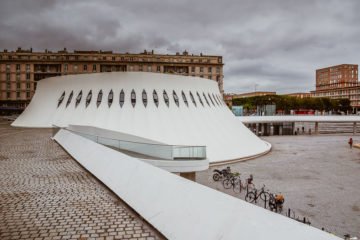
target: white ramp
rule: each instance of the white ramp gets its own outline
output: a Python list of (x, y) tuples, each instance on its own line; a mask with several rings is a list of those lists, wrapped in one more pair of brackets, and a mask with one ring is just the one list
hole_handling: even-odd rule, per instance
[(330, 240), (339, 238), (317, 229), (282, 216), (196, 183), (190, 181), (108, 148), (65, 130), (60, 130), (54, 138), (68, 153), (106, 185), (168, 239), (204, 239), (208, 240), (215, 239), (241, 239), (262, 240), (266, 239), (287, 240)]

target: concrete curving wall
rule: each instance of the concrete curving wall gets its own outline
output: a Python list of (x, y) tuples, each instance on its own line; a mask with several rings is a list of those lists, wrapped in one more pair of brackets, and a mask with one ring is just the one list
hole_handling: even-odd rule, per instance
[[(270, 151), (271, 145), (258, 138), (237, 119), (223, 102), (216, 82), (201, 78), (162, 74), (135, 72), (126, 72), (124, 73), (107, 73), (74, 75), (55, 77), (42, 80), (38, 82), (37, 90), (30, 104), (27, 108), (12, 125), (19, 127), (44, 127), (76, 125), (91, 126), (110, 130), (160, 143), (174, 145), (198, 145), (207, 147), (207, 156), (210, 163), (249, 157)], [(125, 104), (120, 108), (119, 97), (121, 90), (125, 93)], [(108, 106), (108, 94), (112, 89), (114, 96), (112, 106)], [(92, 90), (92, 100), (86, 108), (85, 100), (90, 90)], [(136, 104), (134, 108), (130, 100), (132, 89), (136, 94)], [(159, 100), (158, 108), (153, 101), (153, 89), (157, 92)], [(96, 100), (100, 89), (103, 95), (101, 104), (97, 107)], [(145, 108), (141, 96), (144, 89), (147, 94), (147, 105)], [(169, 97), (169, 107), (165, 103), (163, 97), (164, 89)], [(75, 101), (80, 91), (82, 91), (82, 99), (76, 107)], [(65, 97), (62, 103), (58, 108), (58, 100), (65, 90)], [(174, 102), (173, 91), (177, 94), (179, 101), (179, 106)], [(72, 102), (66, 107), (71, 90), (73, 93)], [(185, 94), (188, 102), (187, 107), (182, 98), (182, 90)], [(195, 99), (196, 107), (191, 100), (190, 91)], [(203, 105), (199, 101), (197, 93), (200, 94)], [(203, 93), (207, 96), (208, 105), (204, 98)]]

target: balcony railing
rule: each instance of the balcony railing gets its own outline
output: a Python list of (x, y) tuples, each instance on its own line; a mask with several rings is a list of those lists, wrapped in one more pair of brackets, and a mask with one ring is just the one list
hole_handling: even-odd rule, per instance
[[(201, 160), (206, 159), (206, 146), (194, 146), (174, 145), (156, 144), (139, 142), (127, 141), (118, 139), (114, 139), (80, 132), (63, 128), (66, 130), (83, 137), (91, 140), (97, 143), (116, 149), (127, 151), (133, 153), (140, 154), (139, 159), (142, 156), (146, 158), (153, 158), (159, 160)], [(59, 127), (53, 126), (53, 137), (60, 129)]]

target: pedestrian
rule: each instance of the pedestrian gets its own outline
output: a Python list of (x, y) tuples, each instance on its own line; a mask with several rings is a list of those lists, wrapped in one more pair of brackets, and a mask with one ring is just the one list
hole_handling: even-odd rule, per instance
[(353, 139), (351, 137), (348, 142), (348, 143), (350, 147), (350, 149), (352, 149), (353, 141)]

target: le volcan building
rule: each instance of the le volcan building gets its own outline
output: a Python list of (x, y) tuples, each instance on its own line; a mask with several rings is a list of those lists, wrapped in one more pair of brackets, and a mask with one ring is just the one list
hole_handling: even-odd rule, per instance
[(36, 90), (37, 82), (41, 79), (63, 75), (106, 72), (153, 72), (205, 78), (213, 80), (217, 82), (221, 93), (223, 93), (223, 61), (222, 56), (215, 56), (200, 54), (198, 55), (190, 54), (186, 51), (172, 55), (166, 54), (157, 54), (152, 51), (145, 51), (139, 54), (129, 53), (117, 53), (110, 51), (81, 51), (75, 50), (71, 52), (66, 49), (59, 51), (54, 51), (34, 52), (32, 49), (26, 50), (19, 48), (15, 51), (4, 50), (0, 52), (0, 114), (5, 114), (18, 113), (24, 110), (29, 103)]

